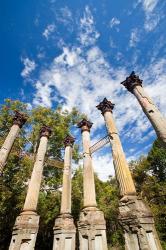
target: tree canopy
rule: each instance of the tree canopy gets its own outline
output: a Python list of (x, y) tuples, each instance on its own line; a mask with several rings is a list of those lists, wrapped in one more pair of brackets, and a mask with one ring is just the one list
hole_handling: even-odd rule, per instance
[[(48, 148), (46, 156), (42, 182), (39, 198), (38, 207), (38, 213), (40, 216), (40, 223), (38, 237), (37, 235), (36, 249), (45, 250), (52, 249), (53, 237), (53, 228), (55, 217), (59, 214), (61, 194), (63, 158), (64, 150), (63, 141), (65, 137), (76, 123), (84, 116), (74, 109), (70, 112), (64, 111), (59, 107), (54, 110), (42, 107), (38, 107), (28, 110), (26, 105), (18, 101), (12, 101), (9, 99), (1, 106), (0, 113), (0, 146), (1, 146), (12, 124), (12, 115), (14, 110), (18, 110), (27, 114), (29, 118), (27, 122), (23, 127), (15, 142), (0, 180), (1, 189), (0, 212), (1, 223), (0, 224), (0, 249), (7, 250), (10, 243), (12, 230), (16, 218), (22, 210), (27, 190), (28, 183), (31, 175), (36, 151), (39, 138), (39, 130), (43, 124), (50, 126), (53, 132), (48, 144)], [(161, 147), (160, 143), (156, 140), (153, 145), (147, 156), (144, 156), (137, 160), (130, 163), (130, 167), (134, 178), (138, 194), (148, 203), (151, 208), (154, 215), (157, 230), (164, 249), (166, 249), (166, 222), (165, 224), (166, 212), (165, 200), (166, 194), (166, 150)], [(119, 192), (115, 178), (111, 178), (105, 182), (100, 180), (95, 173), (95, 181), (98, 207), (105, 213), (107, 229), (107, 237), (109, 245), (113, 249), (124, 249), (124, 244), (123, 233), (118, 221), (118, 212)], [(82, 167), (78, 167), (73, 173), (72, 182), (72, 213), (76, 224), (79, 217), (79, 213), (83, 204), (83, 182)], [(73, 158), (77, 164), (79, 157), (78, 150), (80, 146), (76, 145), (74, 147)]]

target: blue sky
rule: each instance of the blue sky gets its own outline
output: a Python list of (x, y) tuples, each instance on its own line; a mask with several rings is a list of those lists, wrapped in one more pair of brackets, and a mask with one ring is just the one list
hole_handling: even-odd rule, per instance
[[(126, 90), (120, 84), (134, 69), (143, 81), (145, 88), (164, 115), (166, 114), (166, 21), (166, 2), (162, 0), (101, 0), (87, 0), (67, 1), (59, 0), (11, 1), (7, 0), (0, 3), (0, 29), (1, 33), (0, 46), (1, 63), (0, 68), (0, 81), (1, 85), (0, 102), (2, 103), (5, 98), (19, 99), (29, 104), (29, 107), (41, 105), (53, 108), (59, 103), (65, 108), (70, 110), (74, 105), (82, 112), (86, 113), (94, 124), (91, 132), (92, 136), (92, 144), (106, 134), (103, 118), (95, 107), (105, 96), (115, 104), (114, 114), (126, 155), (128, 160), (136, 159), (141, 155), (147, 153), (155, 137), (150, 124), (133, 95)], [(94, 153), (94, 168), (102, 179), (106, 179), (109, 174), (113, 174), (113, 169), (110, 148)], [(75, 128), (74, 134), (79, 138), (79, 131)]]

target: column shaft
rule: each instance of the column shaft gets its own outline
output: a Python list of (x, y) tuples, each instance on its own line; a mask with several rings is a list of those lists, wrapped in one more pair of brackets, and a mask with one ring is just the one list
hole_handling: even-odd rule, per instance
[(151, 99), (146, 93), (142, 87), (142, 86), (137, 85), (133, 90), (133, 93), (136, 97), (142, 108), (144, 112), (147, 116), (156, 132), (157, 135), (164, 143), (166, 147), (166, 120), (155, 105)]
[(92, 159), (90, 153), (90, 135), (89, 131), (86, 131), (86, 130), (82, 132), (83, 150), (83, 169), (84, 167), (83, 174), (83, 181), (84, 199), (84, 207), (95, 207), (97, 206), (96, 201), (95, 185), (94, 180), (94, 174), (92, 164)]
[(11, 128), (10, 131), (7, 136), (4, 143), (3, 144), (0, 150), (0, 173), (2, 172), (4, 167), (6, 163), (6, 161), (10, 152), (14, 142), (20, 130), (20, 127), (19, 126), (14, 124)]
[(132, 178), (126, 159), (124, 154), (120, 139), (115, 125), (112, 114), (109, 110), (104, 113), (104, 117), (109, 135), (113, 138), (111, 140), (112, 148), (113, 162), (114, 164), (117, 181), (118, 181), (120, 189), (120, 192), (122, 196), (127, 195), (135, 195), (136, 193), (135, 187)]
[(64, 213), (71, 213), (71, 164), (72, 154), (72, 150), (71, 146), (66, 146), (65, 151), (64, 165), (63, 180), (62, 196), (61, 201), (61, 214)]
[(72, 136), (68, 135), (65, 139), (64, 141), (65, 149), (64, 164), (63, 181), (62, 196), (61, 201), (61, 207), (60, 214), (55, 220), (54, 229), (53, 227), (54, 233), (54, 237), (53, 250), (65, 250), (63, 249), (70, 250), (75, 250), (76, 247), (75, 242), (76, 229), (75, 227), (73, 218), (71, 214), (71, 171), (72, 151), (72, 147), (74, 142), (74, 138)]
[(166, 120), (155, 105), (151, 99), (144, 90), (142, 86), (142, 80), (138, 77), (140, 76), (136, 75), (134, 71), (126, 78), (126, 80), (120, 83), (123, 85), (124, 85), (127, 90), (134, 94), (141, 106), (146, 116), (147, 116), (151, 123), (159, 139), (163, 142), (163, 146), (166, 147)]
[(35, 162), (32, 174), (30, 181), (26, 198), (24, 206), (23, 211), (36, 211), (38, 199), (40, 188), (42, 178), (42, 174), (44, 165), (44, 159), (47, 147), (48, 138), (44, 136), (42, 138), (41, 136), (39, 147), (37, 153)]
[(39, 216), (36, 212), (41, 182), (44, 163), (44, 159), (47, 147), (47, 145), (48, 139), (51, 133), (51, 129), (47, 126), (43, 126), (40, 131), (40, 141), (37, 153), (33, 170), (28, 188), (27, 194), (24, 205), (23, 211), (16, 219), (13, 229), (12, 237), (10, 245), (9, 250), (20, 250), (24, 249), (29, 250), (35, 249), (35, 244), (39, 226)]

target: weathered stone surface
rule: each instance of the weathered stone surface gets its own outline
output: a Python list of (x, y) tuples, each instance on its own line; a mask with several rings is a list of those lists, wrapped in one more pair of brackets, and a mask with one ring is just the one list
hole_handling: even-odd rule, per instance
[(126, 158), (124, 153), (115, 123), (113, 117), (112, 112), (114, 105), (109, 101), (105, 98), (104, 99), (97, 107), (102, 113), (104, 117), (109, 136), (110, 136), (110, 140), (112, 148), (112, 154), (116, 177), (119, 185), (120, 191), (121, 196), (128, 195), (135, 195), (136, 193), (135, 187), (131, 175)]
[(128, 91), (133, 92), (133, 89), (137, 86), (142, 86), (142, 81), (139, 77), (139, 76), (136, 75), (134, 71), (133, 70), (129, 77), (127, 77), (125, 81), (121, 82), (121, 84), (125, 86)]
[(18, 125), (21, 129), (22, 127), (25, 123), (27, 121), (28, 117), (27, 115), (16, 110), (15, 109), (15, 114), (13, 118), (13, 124)]
[(70, 215), (72, 214), (61, 214), (56, 218), (55, 223), (53, 231), (54, 229), (54, 239), (53, 250), (75, 250), (75, 241), (76, 229), (74, 224), (73, 217)]
[(87, 207), (89, 208), (85, 208), (81, 211), (79, 220), (78, 224), (79, 238), (79, 249), (82, 250), (86, 250), (84, 249), (91, 250), (107, 250), (106, 230), (106, 225), (103, 212), (96, 208), (92, 207)]
[(70, 135), (66, 136), (66, 138), (64, 139), (64, 143), (65, 147), (67, 146), (71, 146), (72, 147), (75, 141), (75, 138)]
[(37, 207), (38, 199), (40, 188), (42, 177), (43, 170), (44, 164), (44, 160), (47, 148), (48, 139), (47, 136), (42, 136), (44, 137), (41, 137), (38, 149), (36, 156), (36, 158), (33, 170), (28, 188), (27, 194), (24, 205), (23, 211), (36, 211)]
[(38, 229), (39, 221), (39, 217), (36, 213), (30, 212), (27, 211), (20, 214), (17, 218), (15, 224), (13, 228), (12, 239), (10, 245), (9, 250), (33, 250), (35, 249), (35, 245)]
[(0, 175), (2, 175), (4, 167), (6, 164), (7, 159), (10, 152), (12, 148), (14, 142), (20, 131), (20, 128), (23, 126), (27, 119), (27, 116), (24, 114), (17, 111), (15, 111), (15, 114), (13, 118), (13, 125), (10, 130), (10, 131), (7, 136), (4, 143), (3, 144), (0, 150)]
[(61, 214), (66, 213), (71, 213), (71, 171), (72, 153), (72, 147), (74, 142), (74, 138), (70, 137), (66, 137), (65, 140), (65, 150), (64, 163), (63, 180), (62, 193), (61, 204), (61, 208), (60, 212)]
[(77, 124), (78, 128), (81, 128), (82, 133), (84, 131), (89, 131), (89, 133), (92, 126), (94, 124), (92, 123), (84, 118), (84, 119)]
[(42, 134), (43, 132), (43, 135), (40, 139), (40, 141), (37, 153), (33, 170), (30, 182), (28, 188), (28, 190), (25, 201), (23, 211), (16, 219), (16, 221), (13, 230), (12, 238), (9, 250), (30, 250), (34, 249), (38, 230), (39, 221), (39, 217), (36, 213), (37, 205), (41, 182), (44, 163), (45, 154), (46, 154), (48, 138), (50, 134), (50, 131), (45, 128), (44, 128)]
[(83, 187), (84, 197), (83, 199), (84, 203), (84, 207), (95, 207), (97, 206), (96, 201), (95, 184), (94, 181), (94, 175), (92, 163), (92, 158), (90, 152), (90, 129), (92, 125), (92, 123), (84, 119), (79, 123), (78, 127), (81, 128), (82, 133), (83, 149)]
[(135, 75), (135, 74), (133, 71), (130, 76), (126, 78), (126, 80), (125, 81), (120, 84), (122, 84), (132, 93), (134, 94), (141, 106), (143, 111), (148, 118), (152, 125), (158, 137), (163, 143), (164, 147), (166, 147), (166, 119), (160, 112), (152, 100), (147, 94), (144, 90), (142, 86), (142, 80), (139, 79), (139, 76)]
[(155, 105), (151, 99), (146, 93), (142, 87), (140, 86), (136, 86), (133, 90), (133, 94), (135, 95), (143, 110), (145, 114), (148, 118), (152, 125), (158, 137), (162, 142), (165, 147), (166, 147), (166, 119), (161, 113)]
[(74, 223), (73, 218), (71, 215), (71, 171), (72, 151), (72, 147), (74, 142), (74, 138), (70, 136), (67, 136), (64, 141), (65, 147), (64, 165), (63, 178), (63, 182), (62, 193), (60, 215), (56, 218), (54, 228), (54, 237), (53, 250), (74, 250), (75, 248), (75, 237), (76, 231)]
[(141, 198), (139, 198), (136, 196), (126, 196), (121, 199), (121, 200), (119, 204), (119, 222), (121, 225), (123, 229), (125, 238), (126, 250), (160, 250), (162, 249), (159, 241), (157, 233), (155, 229), (154, 221), (153, 216), (148, 206), (143, 202)]

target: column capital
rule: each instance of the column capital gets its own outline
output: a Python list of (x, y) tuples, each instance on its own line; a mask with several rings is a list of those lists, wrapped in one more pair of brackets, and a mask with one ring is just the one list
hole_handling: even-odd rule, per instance
[(132, 92), (136, 85), (137, 86), (142, 86), (142, 81), (139, 77), (138, 74), (137, 76), (133, 70), (132, 73), (127, 77), (125, 81), (121, 82), (121, 84), (125, 86), (125, 87), (128, 91)]
[(49, 126), (43, 125), (40, 130), (40, 138), (44, 136), (48, 138), (49, 138), (52, 132), (51, 128)]
[(28, 116), (27, 115), (16, 110), (14, 112), (15, 114), (13, 118), (13, 123), (14, 125), (18, 125), (20, 128), (24, 125), (28, 118)]
[(92, 123), (84, 118), (83, 117), (82, 121), (81, 121), (77, 124), (78, 128), (81, 128), (81, 132), (86, 131), (90, 132), (90, 128), (92, 127), (93, 123)]
[(101, 102), (96, 106), (98, 110), (99, 109), (100, 110), (103, 115), (104, 115), (104, 113), (108, 111), (112, 113), (112, 111), (114, 107), (115, 103), (114, 105), (111, 101), (108, 101), (105, 97), (102, 102)]
[(66, 146), (71, 146), (72, 147), (75, 141), (75, 138), (70, 135), (67, 135), (64, 140), (64, 144), (66, 148)]

